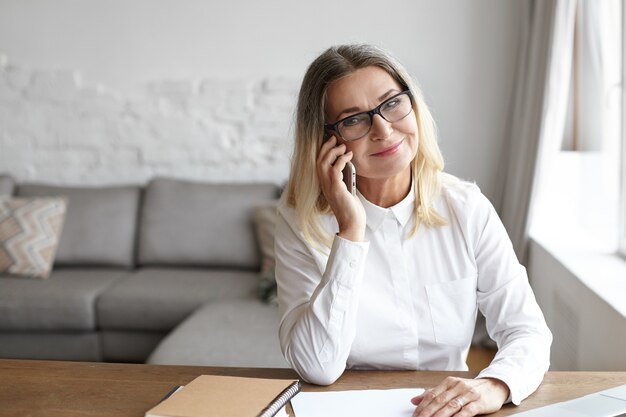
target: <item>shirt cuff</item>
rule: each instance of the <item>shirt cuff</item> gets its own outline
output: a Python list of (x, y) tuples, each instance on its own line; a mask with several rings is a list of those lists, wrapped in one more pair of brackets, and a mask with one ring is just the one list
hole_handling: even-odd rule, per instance
[(331, 248), (330, 256), (328, 260), (328, 265), (332, 267), (331, 276), (336, 276), (341, 284), (351, 288), (356, 277), (360, 276), (364, 266), (370, 243), (368, 242), (355, 242), (336, 235)]

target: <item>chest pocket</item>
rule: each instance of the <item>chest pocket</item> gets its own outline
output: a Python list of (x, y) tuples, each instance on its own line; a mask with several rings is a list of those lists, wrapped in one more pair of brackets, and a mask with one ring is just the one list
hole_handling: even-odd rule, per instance
[(426, 286), (427, 296), (433, 324), (435, 339), (437, 343), (462, 347), (470, 343), (474, 329), (477, 309), (476, 286), (476, 276), (457, 280), (437, 283)]

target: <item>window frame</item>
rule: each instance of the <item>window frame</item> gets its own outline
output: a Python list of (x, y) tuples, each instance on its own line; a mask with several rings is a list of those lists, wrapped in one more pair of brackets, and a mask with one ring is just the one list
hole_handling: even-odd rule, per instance
[(619, 245), (618, 250), (620, 255), (626, 259), (626, 90), (625, 86), (626, 78), (626, 7), (622, 4), (622, 78), (621, 83), (622, 103), (621, 134), (621, 152), (620, 175), (620, 180), (621, 184), (620, 189), (619, 230)]

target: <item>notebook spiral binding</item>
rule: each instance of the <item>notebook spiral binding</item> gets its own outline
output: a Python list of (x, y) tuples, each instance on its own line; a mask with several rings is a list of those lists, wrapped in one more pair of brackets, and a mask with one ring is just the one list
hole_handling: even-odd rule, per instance
[(287, 402), (301, 390), (301, 381), (296, 381), (280, 393), (274, 400), (274, 401), (265, 408), (261, 412), (257, 417), (272, 417), (281, 409), (285, 406)]

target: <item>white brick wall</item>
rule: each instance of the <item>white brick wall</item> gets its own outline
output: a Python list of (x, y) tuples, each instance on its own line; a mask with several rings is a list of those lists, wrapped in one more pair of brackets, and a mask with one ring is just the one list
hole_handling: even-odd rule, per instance
[(172, 80), (156, 81), (144, 86), (139, 94), (124, 96), (100, 86), (84, 84), (78, 71), (73, 71), (24, 68), (12, 62), (4, 55), (0, 55), (0, 172), (7, 172), (21, 182), (32, 181), (65, 184), (94, 184), (141, 183), (158, 174), (207, 181), (270, 181), (279, 184), (287, 179), (292, 145), (292, 121), (299, 81), (287, 78)]

